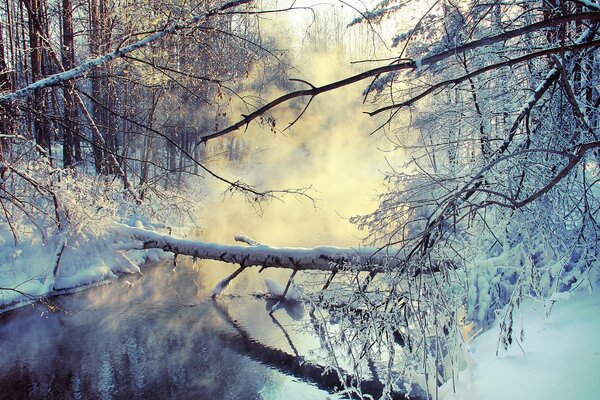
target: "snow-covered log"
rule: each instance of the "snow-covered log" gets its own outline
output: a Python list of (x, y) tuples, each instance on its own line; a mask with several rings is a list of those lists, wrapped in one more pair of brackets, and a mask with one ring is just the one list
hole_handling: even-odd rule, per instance
[[(383, 272), (386, 265), (394, 258), (377, 248), (364, 247), (356, 248), (344, 248), (328, 246), (321, 246), (312, 248), (274, 247), (258, 243), (250, 246), (218, 244), (207, 242), (181, 239), (139, 228), (122, 225), (117, 225), (115, 229), (117, 233), (143, 243), (143, 248), (147, 249), (156, 248), (176, 254), (186, 255), (202, 259), (207, 259), (239, 264), (243, 267), (258, 266), (273, 268), (283, 268), (297, 270), (315, 270), (336, 272), (341, 265), (348, 262), (359, 261), (359, 270), (374, 272)], [(247, 238), (246, 242), (257, 243)]]

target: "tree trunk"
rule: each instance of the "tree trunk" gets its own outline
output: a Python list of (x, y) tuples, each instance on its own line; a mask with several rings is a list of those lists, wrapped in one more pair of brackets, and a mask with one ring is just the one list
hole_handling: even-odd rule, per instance
[[(5, 54), (4, 38), (3, 35), (4, 27), (2, 21), (0, 21), (0, 91), (10, 91), (13, 89), (12, 80), (12, 74), (8, 69)], [(5, 135), (13, 135), (16, 129), (15, 122), (14, 111), (11, 104), (2, 104), (0, 107), (0, 131)], [(0, 140), (0, 163), (4, 160), (7, 145), (10, 139), (3, 136)]]
[[(73, 81), (66, 81), (63, 87), (64, 105), (63, 149), (63, 163), (64, 167), (68, 167), (72, 165), (74, 160), (81, 161), (81, 150), (76, 151), (76, 143), (80, 142), (75, 138), (78, 136), (77, 127), (77, 108), (73, 98), (74, 85)], [(68, 70), (74, 67), (75, 56), (73, 34), (72, 9), (71, 0), (62, 0), (62, 26), (63, 30), (62, 57), (62, 62), (64, 70)]]
[[(100, 28), (98, 4), (97, 0), (90, 0), (89, 27), (89, 39), (90, 55), (93, 57), (100, 55)], [(94, 157), (94, 162), (96, 173), (101, 174), (104, 169), (104, 165), (103, 148), (98, 134), (94, 133), (92, 137), (92, 145)], [(101, 92), (101, 84), (100, 79), (97, 75), (98, 69), (91, 79), (92, 97), (99, 102), (102, 101)], [(93, 101), (92, 113), (99, 131), (105, 123), (103, 123), (103, 110), (99, 104)]]
[[(42, 42), (35, 24), (36, 19), (43, 26), (44, 21), (42, 17), (42, 8), (40, 0), (33, 0), (29, 3), (28, 12), (28, 25), (29, 35), (31, 78), (32, 82), (37, 82), (43, 78), (44, 54), (42, 50)], [(33, 123), (36, 141), (41, 148), (47, 151), (50, 156), (50, 134), (48, 124), (44, 117), (47, 110), (47, 105), (44, 92), (40, 90), (33, 93), (33, 100), (32, 105), (33, 113)]]
[(258, 243), (243, 236), (236, 236), (235, 240), (248, 244), (250, 246), (234, 245), (227, 245), (205, 242), (180, 239), (139, 228), (116, 224), (115, 231), (121, 235), (142, 242), (144, 249), (151, 249), (155, 248), (176, 254), (186, 255), (201, 259), (209, 259), (228, 263), (239, 264), (243, 267), (259, 266), (269, 268), (282, 268), (286, 269), (337, 272), (348, 264), (352, 263), (351, 271), (362, 271), (378, 273), (392, 270), (396, 271), (400, 268), (408, 273), (417, 274), (421, 272), (436, 272), (441, 267), (452, 267), (451, 263), (444, 261), (439, 261), (439, 267), (424, 271), (415, 270), (400, 258), (398, 252), (392, 249), (383, 249), (371, 247), (346, 248), (327, 246), (321, 246), (312, 248), (274, 247)]

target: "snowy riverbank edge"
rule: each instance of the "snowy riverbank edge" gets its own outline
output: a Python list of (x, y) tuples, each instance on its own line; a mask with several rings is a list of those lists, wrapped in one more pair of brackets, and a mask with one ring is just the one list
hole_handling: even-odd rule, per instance
[(552, 301), (541, 302), (528, 298), (521, 306), (519, 322), (514, 325), (519, 331), (523, 328), (524, 340), (515, 343), (506, 351), (500, 350), (496, 356), (500, 326), (496, 322), (491, 329), (476, 337), (470, 345), (469, 360), (467, 368), (459, 373), (456, 380), (447, 382), (440, 388), (440, 398), (446, 400), (471, 400), (542, 399), (546, 400), (579, 399), (584, 400), (597, 398), (600, 388), (600, 343), (598, 339), (600, 330), (600, 292), (597, 286), (592, 290), (580, 290), (571, 296), (566, 292)]
[[(600, 342), (596, 339), (600, 328), (600, 295), (598, 290), (593, 291), (591, 286), (589, 291), (579, 290), (575, 295), (561, 294), (551, 301), (542, 302), (529, 299), (522, 304), (515, 330), (524, 328), (524, 340), (496, 356), (499, 333), (498, 323), (489, 330), (476, 337), (470, 345), (470, 351), (467, 355), (467, 368), (459, 373), (454, 381), (447, 382), (439, 390), (440, 398), (454, 400), (483, 399), (592, 399), (600, 390), (597, 374), (600, 369)], [(79, 242), (75, 247), (67, 246), (61, 254), (57, 278), (53, 279), (57, 251), (61, 246), (61, 239), (50, 240), (43, 246), (29, 244), (1, 252), (0, 287), (19, 290), (0, 290), (0, 313), (30, 304), (41, 299), (75, 292), (114, 281), (120, 275), (142, 272), (140, 268), (146, 263), (172, 259), (172, 255), (161, 250), (124, 250), (134, 246), (115, 233), (110, 233), (101, 241), (97, 239)], [(19, 291), (33, 297), (23, 296)]]
[(55, 237), (42, 244), (34, 241), (21, 243), (17, 246), (4, 246), (0, 251), (0, 313), (31, 304), (37, 301), (63, 294), (71, 293), (114, 281), (120, 276), (127, 274), (142, 274), (142, 266), (149, 262), (158, 262), (172, 259), (173, 255), (159, 249), (137, 250), (135, 244), (109, 230), (101, 237), (78, 238), (76, 242), (70, 243), (62, 237)]

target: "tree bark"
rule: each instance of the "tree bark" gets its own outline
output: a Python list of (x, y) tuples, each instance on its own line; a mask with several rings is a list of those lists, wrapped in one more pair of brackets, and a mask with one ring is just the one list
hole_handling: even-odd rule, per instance
[[(389, 267), (402, 266), (403, 262), (398, 262), (396, 254), (372, 247), (346, 248), (327, 246), (321, 246), (312, 248), (274, 247), (262, 244), (248, 246), (219, 244), (207, 242), (180, 239), (139, 228), (118, 224), (115, 229), (121, 235), (142, 242), (144, 249), (158, 248), (168, 252), (229, 263), (239, 264), (245, 267), (256, 266), (275, 268), (336, 272), (346, 264), (351, 262), (355, 271), (382, 272), (387, 271)], [(248, 243), (248, 238), (239, 237), (235, 239)]]
[[(100, 41), (99, 36), (100, 32), (99, 25), (99, 17), (98, 4), (97, 0), (90, 0), (89, 25), (89, 43), (90, 53), (92, 57), (96, 57), (100, 55), (99, 43)], [(103, 149), (101, 145), (101, 141), (98, 135), (94, 129), (92, 137), (95, 170), (97, 174), (102, 174), (104, 165)], [(96, 100), (101, 100), (100, 93), (100, 81), (97, 76), (91, 75), (91, 85), (92, 95)], [(92, 113), (99, 126), (104, 125), (101, 114), (102, 112), (101, 108), (95, 103), (92, 104)]]
[[(73, 97), (74, 81), (66, 81), (63, 87), (64, 105), (63, 149), (63, 166), (67, 167), (72, 165), (74, 160), (81, 161), (81, 150), (76, 151), (78, 142), (77, 137), (78, 136), (76, 119), (77, 113), (77, 108)], [(75, 56), (73, 34), (72, 9), (71, 0), (62, 0), (62, 29), (63, 27), (62, 59), (63, 69), (68, 70), (74, 67)]]
[[(32, 84), (43, 79), (44, 55), (42, 47), (42, 41), (40, 38), (38, 30), (35, 24), (37, 20), (43, 30), (42, 3), (38, 0), (32, 0), (29, 2), (25, 1), (27, 7), (28, 15), (29, 43), (30, 49), (31, 75)], [(35, 112), (33, 116), (33, 123), (36, 143), (50, 155), (50, 133), (44, 115), (47, 111), (47, 107), (45, 95), (43, 91), (35, 91), (33, 94), (33, 100), (32, 107)]]
[[(12, 77), (13, 73), (8, 70), (8, 64), (5, 55), (5, 49), (3, 33), (4, 29), (2, 21), (0, 21), (0, 91), (11, 91), (13, 87), (12, 84), (13, 80)], [(0, 105), (0, 131), (5, 135), (9, 136), (14, 134), (16, 128), (13, 107), (9, 104)], [(3, 136), (0, 140), (0, 162), (4, 161), (4, 156), (9, 139)], [(2, 180), (2, 172), (0, 169), (0, 180)]]

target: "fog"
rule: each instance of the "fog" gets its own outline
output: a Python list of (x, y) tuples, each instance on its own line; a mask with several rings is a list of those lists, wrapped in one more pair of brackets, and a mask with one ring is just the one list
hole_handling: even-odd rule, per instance
[[(198, 265), (200, 272), (191, 266), (191, 259), (184, 259), (178, 270), (166, 263), (146, 271), (144, 277), (127, 277), (128, 281), (67, 298), (60, 306), (70, 314), (50, 315), (52, 325), (38, 330), (53, 341), (25, 336), (18, 348), (28, 367), (40, 372), (21, 379), (33, 388), (49, 366), (56, 370), (65, 360), (60, 348), (73, 346), (71, 337), (78, 335), (80, 346), (67, 361), (77, 371), (65, 370), (57, 382), (65, 392), (107, 395), (122, 386), (131, 399), (140, 392), (175, 396), (183, 391), (238, 399), (244, 393), (281, 391), (287, 377), (257, 366), (253, 360), (241, 359), (224, 349), (231, 345), (231, 327), (207, 299), (213, 286), (238, 266), (201, 260)], [(215, 180), (208, 180), (208, 195), (198, 201), (205, 204), (198, 221), (201, 240), (231, 244), (235, 234), (242, 234), (264, 243), (276, 246), (314, 246), (319, 245), (358, 246), (365, 234), (349, 223), (348, 217), (373, 211), (386, 162), (401, 160), (402, 154), (381, 152), (391, 146), (380, 132), (370, 135), (384, 121), (366, 116), (362, 95), (366, 82), (318, 96), (298, 121), (287, 130), (288, 125), (298, 117), (309, 98), (279, 106), (271, 115), (276, 121), (276, 129), (252, 123), (247, 129), (221, 139), (207, 148), (207, 166), (228, 179), (244, 181), (260, 190), (307, 188), (306, 196), (284, 195), (262, 204), (250, 203), (245, 196), (223, 194), (225, 187)], [(316, 23), (294, 32), (285, 29), (286, 25), (297, 29), (297, 21), (290, 25), (286, 15), (263, 21), (263, 28), (275, 36), (294, 68), (289, 75), (319, 86), (357, 73), (350, 63), (358, 50), (349, 51), (341, 34), (335, 42), (327, 31), (319, 31)], [(232, 319), (251, 331), (251, 338), (291, 353), (297, 349), (306, 354), (321, 347), (313, 332), (292, 332), (294, 349), (268, 314), (274, 304), (239, 296), (261, 290), (264, 277), (273, 277), (284, 283), (291, 271), (269, 270), (259, 276), (255, 270), (237, 276), (222, 301), (232, 310)], [(274, 316), (288, 328), (303, 318), (303, 309), (298, 306), (279, 310)], [(240, 97), (272, 100), (285, 91), (271, 88), (259, 93), (247, 89), (239, 93)], [(240, 103), (232, 103), (227, 113), (232, 124), (247, 110)], [(221, 149), (233, 140), (238, 153), (233, 160)], [(249, 82), (262, 73), (258, 65), (249, 75)], [(78, 312), (74, 304), (84, 301), (87, 310)], [(342, 15), (333, 15), (339, 26), (344, 25)], [(170, 382), (158, 389), (154, 382)], [(299, 274), (296, 279), (306, 281), (304, 274)], [(26, 347), (29, 342), (45, 344)], [(295, 82), (295, 89), (303, 87), (302, 83)], [(27, 332), (32, 335), (39, 332), (35, 329)], [(230, 365), (237, 365), (232, 374)]]
[[(381, 132), (370, 135), (385, 119), (366, 116), (362, 93), (368, 81), (323, 94), (313, 99), (308, 109), (292, 127), (285, 129), (301, 112), (309, 99), (305, 98), (278, 106), (271, 115), (276, 120), (276, 130), (252, 122), (245, 131), (234, 133), (236, 145), (244, 149), (241, 161), (233, 163), (211, 159), (209, 166), (217, 166), (220, 172), (230, 179), (239, 179), (262, 190), (294, 188), (311, 188), (307, 192), (316, 202), (304, 197), (284, 196), (259, 206), (250, 203), (241, 196), (222, 195), (223, 185), (213, 185), (201, 222), (204, 240), (229, 243), (236, 234), (247, 235), (260, 242), (278, 246), (311, 246), (323, 244), (343, 246), (357, 246), (365, 234), (347, 221), (348, 217), (369, 212), (375, 207), (377, 190), (381, 183), (382, 170), (388, 168), (386, 160), (402, 158), (400, 153), (381, 152), (391, 147)], [(295, 70), (290, 71), (290, 77), (303, 79), (315, 85), (321, 85), (355, 74), (359, 68), (353, 65), (343, 40), (344, 35), (356, 35), (354, 28), (346, 29), (343, 16), (326, 14), (326, 18), (337, 18), (342, 32), (340, 42), (336, 43), (329, 37), (314, 37), (319, 21), (314, 21), (303, 30), (285, 31), (285, 20), (271, 20), (271, 29), (283, 29), (277, 35), (281, 46), (288, 49), (287, 53)], [(285, 93), (281, 90), (271, 89), (265, 93), (243, 92), (242, 96), (261, 96), (265, 102)], [(238, 104), (232, 107), (230, 122), (247, 111)], [(295, 82), (295, 89), (306, 87), (303, 83)], [(221, 140), (230, 144), (232, 136)], [(296, 28), (300, 22), (296, 21), (291, 25)]]

